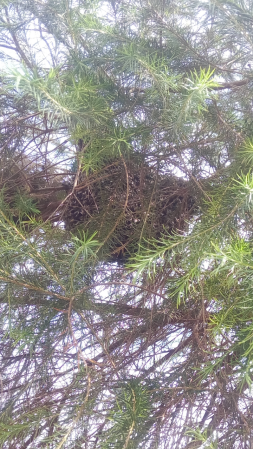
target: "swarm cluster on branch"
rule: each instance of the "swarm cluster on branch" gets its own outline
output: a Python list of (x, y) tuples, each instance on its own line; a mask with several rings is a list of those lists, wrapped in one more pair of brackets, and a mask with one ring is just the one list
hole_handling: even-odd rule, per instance
[(93, 174), (89, 175), (80, 174), (78, 183), (66, 203), (62, 217), (67, 229), (88, 231), (90, 229), (97, 230), (97, 238), (109, 240), (110, 261), (114, 259), (123, 261), (130, 255), (138, 251), (138, 245), (141, 239), (161, 238), (163, 234), (170, 234), (177, 231), (184, 231), (190, 218), (194, 211), (194, 202), (193, 191), (189, 182), (171, 175), (160, 175), (146, 163), (141, 163), (137, 155), (132, 155), (127, 162), (123, 159), (116, 159)]

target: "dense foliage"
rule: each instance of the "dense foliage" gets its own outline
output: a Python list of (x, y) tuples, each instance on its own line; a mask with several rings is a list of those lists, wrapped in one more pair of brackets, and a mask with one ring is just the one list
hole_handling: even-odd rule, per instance
[(251, 448), (253, 443), (253, 412), (252, 391), (253, 369), (253, 127), (252, 101), (253, 95), (253, 3), (249, 0), (140, 0), (95, 1), (91, 0), (0, 0), (0, 44), (1, 70), (0, 103), (0, 222), (1, 392), (0, 447), (18, 449), (35, 448), (136, 449)]

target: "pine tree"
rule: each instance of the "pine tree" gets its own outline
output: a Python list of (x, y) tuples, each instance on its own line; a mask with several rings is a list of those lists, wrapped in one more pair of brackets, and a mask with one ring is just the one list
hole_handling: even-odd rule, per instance
[(0, 46), (2, 67), (0, 104), (1, 186), (0, 206), (1, 370), (0, 448), (41, 448), (134, 449), (141, 448), (249, 448), (253, 445), (252, 381), (253, 375), (252, 256), (253, 148), (252, 125), (252, 43), (253, 6), (251, 1), (153, 1), (2, 0)]

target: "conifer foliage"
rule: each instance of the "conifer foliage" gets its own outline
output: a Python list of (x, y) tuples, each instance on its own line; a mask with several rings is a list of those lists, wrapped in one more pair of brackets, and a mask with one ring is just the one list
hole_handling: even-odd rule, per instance
[(142, 0), (12, 0), (0, 0), (0, 47), (1, 69), (0, 102), (0, 301), (1, 314), (0, 365), (0, 447), (4, 449), (82, 449), (181, 449), (253, 448), (253, 405), (252, 392), (253, 370), (253, 114), (253, 5), (251, 0)]

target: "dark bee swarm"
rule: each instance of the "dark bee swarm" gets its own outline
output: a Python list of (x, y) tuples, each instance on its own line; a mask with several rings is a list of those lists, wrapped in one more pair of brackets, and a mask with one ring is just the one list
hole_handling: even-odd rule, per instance
[(62, 217), (68, 230), (72, 231), (77, 229), (92, 232), (97, 231), (97, 237), (101, 242), (105, 241), (110, 255), (110, 260), (125, 261), (129, 255), (137, 250), (138, 244), (142, 239), (159, 238), (164, 234), (170, 234), (175, 231), (184, 231), (187, 221), (193, 215), (195, 202), (190, 183), (174, 176), (157, 175), (156, 171), (145, 163), (138, 161), (124, 161), (120, 159), (108, 164), (96, 173), (89, 175), (81, 174), (77, 186), (67, 202)]

